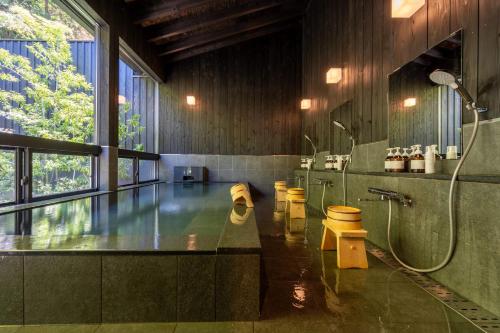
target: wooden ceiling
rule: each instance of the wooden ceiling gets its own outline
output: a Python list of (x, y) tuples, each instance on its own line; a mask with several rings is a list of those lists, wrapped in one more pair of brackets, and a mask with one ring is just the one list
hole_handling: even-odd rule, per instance
[(156, 45), (160, 56), (168, 62), (173, 62), (192, 57), (204, 53), (291, 28), (299, 22), (309, 0), (124, 0), (130, 12), (134, 18), (134, 23), (141, 26), (145, 30), (148, 40)]

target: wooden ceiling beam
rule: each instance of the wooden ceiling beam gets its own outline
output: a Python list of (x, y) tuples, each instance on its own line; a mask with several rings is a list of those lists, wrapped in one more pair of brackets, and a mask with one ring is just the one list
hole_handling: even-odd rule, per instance
[(301, 11), (288, 11), (275, 14), (272, 16), (262, 16), (256, 19), (234, 25), (224, 30), (200, 34), (190, 38), (169, 44), (158, 54), (161, 56), (169, 55), (183, 51), (195, 47), (231, 37), (247, 32), (259, 29), (264, 27), (298, 18), (302, 15)]
[(213, 0), (163, 0), (157, 4), (147, 7), (145, 11), (141, 14), (137, 16), (134, 22), (135, 24), (139, 24), (145, 27), (161, 23), (165, 21), (168, 17), (174, 13), (193, 8), (206, 5), (213, 2)]
[(297, 26), (297, 22), (290, 22), (290, 23), (271, 26), (249, 32), (230, 38), (217, 42), (203, 46), (195, 48), (190, 49), (186, 51), (175, 54), (167, 59), (167, 63), (171, 63), (190, 58), (199, 55), (210, 52), (229, 46), (241, 43), (250, 40), (293, 28), (295, 26)]
[(256, 1), (250, 0), (246, 0), (236, 6), (210, 13), (201, 17), (196, 17), (178, 21), (156, 30), (152, 30), (152, 37), (148, 41), (156, 42), (185, 33), (204, 28), (223, 22), (251, 14), (262, 11), (274, 8), (279, 6), (290, 0), (262, 0)]

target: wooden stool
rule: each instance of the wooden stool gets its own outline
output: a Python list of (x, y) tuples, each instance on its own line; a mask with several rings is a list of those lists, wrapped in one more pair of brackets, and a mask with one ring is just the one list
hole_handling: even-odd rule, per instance
[(321, 250), (337, 250), (337, 266), (340, 268), (368, 268), (368, 264), (366, 255), (364, 239), (367, 237), (367, 231), (361, 228), (361, 211), (357, 208), (342, 206), (329, 206), (327, 219), (323, 220), (324, 227), (321, 246)]
[(291, 188), (287, 190), (286, 203), (286, 209), (289, 213), (289, 218), (292, 219), (299, 218), (303, 219), (306, 217), (305, 210), (305, 204), (304, 189), (300, 188)]
[(254, 205), (249, 191), (245, 184), (239, 183), (231, 187), (230, 191), (233, 203), (237, 204), (241, 204), (246, 206), (249, 207), (254, 207)]
[(275, 202), (285, 202), (286, 200), (287, 188), (286, 181), (275, 181), (275, 186), (274, 184), (275, 192)]

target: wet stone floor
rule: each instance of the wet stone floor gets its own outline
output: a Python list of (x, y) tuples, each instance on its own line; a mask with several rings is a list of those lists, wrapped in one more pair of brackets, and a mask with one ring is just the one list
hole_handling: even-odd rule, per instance
[(323, 252), (319, 249), (321, 237), (321, 217), (312, 215), (307, 222), (307, 240), (304, 239), (305, 220), (285, 221), (283, 214), (274, 212), (274, 203), (261, 200), (256, 204), (256, 218), (258, 223), (263, 252), (264, 276), (264, 295), (261, 313), (261, 320), (254, 322), (176, 323), (77, 325), (1, 327), (0, 333), (9, 332), (85, 333), (126, 332), (143, 333), (191, 332), (195, 333), (212, 332), (236, 332), (240, 333), (253, 332), (283, 332), (287, 333), (302, 332), (423, 332), (427, 333), (440, 332), (482, 332), (478, 328), (434, 298), (395, 270), (368, 254), (369, 270), (354, 269), (340, 270), (336, 268), (336, 251)]

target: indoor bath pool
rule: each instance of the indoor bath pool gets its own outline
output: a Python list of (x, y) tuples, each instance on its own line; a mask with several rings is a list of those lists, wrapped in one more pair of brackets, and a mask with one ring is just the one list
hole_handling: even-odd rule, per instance
[[(242, 207), (233, 207), (229, 192), (231, 184), (172, 184), (160, 183), (0, 215), (0, 252), (0, 293), (6, 296), (0, 299), (7, 311), (0, 313), (0, 324), (28, 323), (79, 323), (139, 321), (196, 321), (256, 319), (259, 314), (260, 243), (253, 210)], [(2, 275), (8, 269), (10, 276)]]

